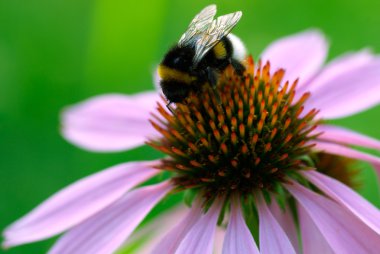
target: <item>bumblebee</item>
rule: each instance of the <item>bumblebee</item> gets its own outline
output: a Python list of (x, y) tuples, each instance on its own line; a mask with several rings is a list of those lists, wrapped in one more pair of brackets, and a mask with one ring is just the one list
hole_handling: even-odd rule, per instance
[(210, 5), (205, 8), (193, 18), (187, 30), (182, 36), (177, 44), (169, 50), (158, 67), (158, 74), (160, 78), (160, 85), (163, 93), (169, 102), (167, 108), (172, 103), (184, 103), (191, 92), (197, 92), (201, 91), (201, 87), (207, 84), (213, 87), (217, 86), (219, 73), (226, 69), (228, 65), (232, 65), (238, 73), (244, 72), (244, 67), (241, 63), (245, 56), (245, 49), (243, 44), (238, 37), (234, 36), (230, 32), (238, 22), (243, 14), (240, 11), (221, 16), (214, 20), (216, 12), (216, 5)]

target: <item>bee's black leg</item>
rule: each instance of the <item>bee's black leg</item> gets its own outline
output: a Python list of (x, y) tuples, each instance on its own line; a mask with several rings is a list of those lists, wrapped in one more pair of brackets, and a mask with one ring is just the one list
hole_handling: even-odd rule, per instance
[(221, 104), (221, 100), (220, 95), (216, 88), (217, 87), (218, 79), (218, 73), (214, 70), (212, 70), (209, 66), (207, 69), (208, 79), (211, 86), (214, 90), (215, 97), (219, 104)]
[(244, 73), (245, 69), (244, 65), (242, 64), (237, 60), (233, 59), (231, 59), (231, 64), (234, 69), (238, 75), (242, 75)]
[(216, 72), (212, 69), (213, 68), (207, 67), (207, 74), (208, 80), (210, 84), (213, 88), (215, 88), (217, 84), (217, 76)]
[(174, 111), (173, 110), (170, 106), (172, 103), (173, 102), (169, 102), (166, 106), (169, 111), (174, 115)]

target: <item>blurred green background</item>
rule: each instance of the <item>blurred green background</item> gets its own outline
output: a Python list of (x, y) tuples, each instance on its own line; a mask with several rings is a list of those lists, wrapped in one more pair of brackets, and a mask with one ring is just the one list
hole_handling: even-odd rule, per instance
[[(62, 108), (92, 96), (104, 93), (132, 93), (152, 89), (152, 73), (155, 66), (168, 48), (177, 41), (194, 15), (209, 3), (217, 3), (220, 15), (241, 9), (244, 14), (234, 33), (241, 37), (252, 54), (256, 57), (267, 44), (276, 38), (312, 27), (319, 27), (326, 33), (331, 42), (330, 59), (346, 51), (360, 49), (369, 45), (376, 52), (380, 52), (380, 14), (380, 0), (349, 1), (343, 0), (270, 0), (170, 1), (166, 0), (146, 1), (114, 0), (75, 1), (71, 0), (36, 0), (32, 1), (2, 0), (0, 4), (0, 193), (0, 229), (21, 216), (57, 190), (80, 178), (110, 166), (124, 161), (155, 158), (159, 155), (146, 146), (125, 153), (97, 154), (83, 151), (64, 141), (59, 134), (59, 114)], [(380, 139), (380, 106), (359, 115), (335, 122)], [(379, 207), (380, 203), (375, 175), (368, 165), (363, 165), (364, 170), (361, 176), (363, 183), (360, 193)], [(49, 240), (8, 250), (7, 253), (45, 253), (53, 241)]]

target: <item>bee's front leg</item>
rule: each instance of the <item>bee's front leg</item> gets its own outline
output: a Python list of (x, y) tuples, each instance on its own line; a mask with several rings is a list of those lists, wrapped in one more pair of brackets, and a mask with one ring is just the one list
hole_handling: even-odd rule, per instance
[(172, 113), (173, 116), (175, 114), (174, 110), (169, 106), (174, 102), (170, 102), (166, 105), (167, 109)]
[(218, 73), (216, 71), (209, 67), (207, 67), (207, 77), (209, 82), (211, 86), (211, 87), (215, 88), (218, 82)]
[(207, 69), (208, 79), (211, 86), (214, 90), (215, 97), (219, 105), (220, 103), (221, 105), (221, 100), (220, 96), (219, 91), (217, 91), (218, 77), (219, 73), (215, 70), (211, 69), (213, 68), (208, 67)]

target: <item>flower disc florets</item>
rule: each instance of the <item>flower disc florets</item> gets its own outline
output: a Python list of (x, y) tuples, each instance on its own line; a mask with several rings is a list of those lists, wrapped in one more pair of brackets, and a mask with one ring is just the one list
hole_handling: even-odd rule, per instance
[(157, 105), (160, 116), (154, 115), (155, 120), (151, 121), (153, 125), (162, 135), (161, 139), (148, 142), (152, 146), (170, 156), (158, 167), (174, 172), (173, 182), (181, 188), (199, 188), (209, 197), (230, 193), (236, 191), (243, 195), (249, 194), (258, 189), (274, 190), (279, 183), (286, 181), (285, 177), (293, 174), (302, 167), (301, 158), (310, 153), (310, 141), (316, 137), (310, 135), (315, 126), (312, 120), (318, 111), (303, 112), (303, 104), (309, 96), (309, 92), (300, 96), (298, 101), (294, 101), (297, 83), (282, 82), (285, 70), (278, 70), (271, 76), (270, 71), (270, 64), (266, 63), (264, 67), (254, 65), (253, 60), (249, 57), (246, 61), (246, 71), (240, 75), (235, 73), (232, 67), (227, 68), (221, 75), (217, 87), (213, 88), (207, 85), (203, 86), (202, 91), (192, 94), (187, 100), (186, 104), (178, 104), (171, 115), (161, 104)]

